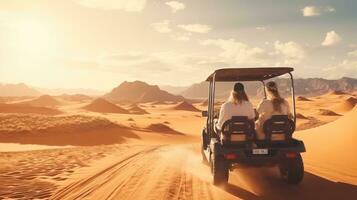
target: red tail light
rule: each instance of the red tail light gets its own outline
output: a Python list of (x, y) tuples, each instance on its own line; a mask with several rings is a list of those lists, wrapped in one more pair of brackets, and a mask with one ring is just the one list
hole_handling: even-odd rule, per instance
[(233, 160), (237, 158), (238, 157), (237, 154), (231, 153), (230, 154), (226, 154), (224, 155), (227, 160)]
[(285, 153), (285, 156), (288, 158), (294, 158), (298, 155), (297, 154), (296, 152), (289, 152)]

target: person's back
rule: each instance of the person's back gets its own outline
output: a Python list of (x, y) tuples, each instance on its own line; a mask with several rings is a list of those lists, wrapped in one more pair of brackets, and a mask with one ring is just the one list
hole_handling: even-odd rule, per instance
[(291, 117), (290, 107), (288, 102), (283, 98), (281, 98), (276, 85), (274, 82), (269, 82), (267, 85), (267, 91), (269, 95), (269, 98), (264, 100), (259, 104), (257, 108), (257, 112), (259, 113), (259, 117), (256, 123), (256, 127), (257, 137), (260, 140), (265, 139), (265, 135), (263, 129), (264, 123), (274, 115), (286, 115), (290, 117)]
[(275, 110), (274, 107), (274, 103), (272, 99), (265, 99), (259, 104), (257, 108), (257, 112), (264, 117), (264, 118), (269, 119), (274, 115), (289, 115), (290, 113), (290, 107), (287, 101), (285, 99), (280, 105), (279, 104), (280, 108), (279, 110)]
[(244, 86), (240, 83), (236, 83), (234, 87), (234, 90), (232, 91), (230, 99), (221, 106), (219, 117), (216, 127), (217, 126), (218, 129), (222, 129), (223, 124), (228, 120), (229, 120), (234, 116), (245, 116), (253, 120), (255, 117), (255, 113), (252, 104), (250, 103), (248, 98), (244, 90)]
[(240, 103), (236, 103), (228, 101), (223, 104), (220, 111), (219, 119), (217, 125), (220, 129), (221, 129), (225, 121), (229, 120), (234, 116), (245, 116), (253, 120), (255, 116), (254, 110), (252, 104), (248, 101), (244, 101)]

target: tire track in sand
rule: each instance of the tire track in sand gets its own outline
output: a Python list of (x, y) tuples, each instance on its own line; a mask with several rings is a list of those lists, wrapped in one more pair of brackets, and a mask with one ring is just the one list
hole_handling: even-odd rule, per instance
[(211, 185), (209, 177), (210, 176), (208, 167), (203, 165), (200, 161), (200, 157), (193, 152), (191, 145), (177, 145), (173, 146), (132, 147), (129, 152), (119, 157), (115, 163), (108, 166), (81, 180), (75, 182), (63, 188), (53, 195), (52, 199), (118, 199), (122, 200), (133, 199), (157, 200), (158, 199), (219, 199), (235, 199), (220, 189)]

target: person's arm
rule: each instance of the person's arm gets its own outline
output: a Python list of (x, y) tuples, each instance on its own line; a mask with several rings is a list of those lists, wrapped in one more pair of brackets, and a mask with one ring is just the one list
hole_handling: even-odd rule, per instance
[(225, 104), (223, 104), (220, 109), (220, 112), (218, 121), (216, 125), (217, 128), (220, 129), (221, 129), (225, 121), (226, 117), (225, 114), (226, 116), (226, 108)]
[(256, 116), (256, 114), (252, 104), (249, 102), (249, 108), (248, 108), (250, 111), (248, 118), (251, 120), (255, 120)]
[(262, 100), (259, 104), (257, 108), (257, 111), (259, 115), (264, 111), (264, 100)]

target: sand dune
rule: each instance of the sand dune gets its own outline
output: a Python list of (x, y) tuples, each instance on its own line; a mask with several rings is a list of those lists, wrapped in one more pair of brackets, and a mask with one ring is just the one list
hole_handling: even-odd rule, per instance
[(332, 109), (337, 111), (340, 112), (345, 112), (349, 111), (353, 109), (357, 103), (357, 98), (353, 97), (350, 97), (345, 100), (344, 100), (338, 104), (332, 107)]
[[(215, 101), (215, 106), (220, 106), (225, 102), (219, 101), (215, 100), (217, 101)], [(204, 107), (208, 106), (208, 100), (204, 100), (206, 101), (201, 102), (200, 106), (201, 105), (202, 106), (206, 106)]]
[(297, 126), (297, 130), (305, 130), (315, 128), (323, 125), (329, 123), (328, 121), (322, 121), (312, 117), (306, 118), (307, 122), (299, 123), (299, 120)]
[(317, 114), (325, 116), (339, 116), (341, 115), (333, 111), (326, 109), (319, 109)]
[(182, 110), (195, 112), (199, 112), (200, 110), (195, 107), (191, 104), (185, 101), (184, 101), (171, 108), (174, 110)]
[(169, 102), (165, 101), (155, 101), (150, 104), (152, 105), (166, 105), (171, 104)]
[(24, 104), (28, 104), (33, 106), (46, 107), (55, 107), (61, 105), (61, 103), (53, 97), (48, 95), (44, 95), (35, 99), (27, 101), (21, 102)]
[(125, 137), (130, 138), (136, 137), (129, 128), (116, 124), (104, 118), (86, 116), (82, 115), (76, 115), (52, 117), (40, 115), (0, 115), (0, 141), (7, 143), (37, 144), (54, 145), (78, 145), (85, 146), (89, 145), (112, 144), (123, 142)]
[(56, 109), (52, 108), (42, 107), (38, 107), (25, 104), (8, 104), (0, 103), (0, 113), (18, 113), (27, 114), (31, 113), (35, 114), (54, 115), (61, 114), (62, 112)]
[(136, 114), (140, 115), (145, 114), (149, 114), (147, 111), (141, 108), (140, 108), (138, 104), (133, 104), (129, 106), (128, 111), (132, 114)]
[(22, 97), (16, 96), (8, 96), (10, 97), (4, 96), (0, 96), (0, 102), (3, 103), (15, 103), (31, 100), (33, 100), (34, 97), (26, 96), (20, 96)]
[(296, 118), (301, 119), (309, 119), (307, 117), (300, 113), (297, 113), (296, 116)]
[(167, 134), (180, 134), (180, 135), (184, 133), (181, 133), (173, 129), (167, 125), (163, 123), (152, 123), (154, 124), (150, 124), (146, 129), (150, 131), (155, 132)]
[(331, 178), (335, 178), (340, 181), (344, 180), (352, 183), (357, 184), (357, 161), (356, 157), (357, 151), (356, 145), (357, 137), (357, 126), (356, 122), (357, 116), (357, 109), (354, 109), (334, 122), (333, 122), (320, 127), (304, 131), (298, 132), (297, 136), (303, 139), (307, 148), (306, 161), (318, 167), (310, 169), (312, 170), (322, 170), (321, 174), (325, 174)]
[(312, 100), (308, 98), (303, 96), (298, 96), (297, 99), (297, 101), (310, 101)]
[(126, 110), (102, 98), (97, 98), (99, 99), (96, 99), (89, 104), (87, 106), (83, 107), (83, 109), (94, 112), (105, 113), (117, 113), (126, 114), (130, 113)]
[(200, 105), (203, 106), (208, 106), (208, 100), (207, 99), (202, 102), (201, 103)]
[(75, 101), (82, 102), (92, 100), (93, 98), (89, 96), (81, 94), (75, 94), (71, 95), (65, 94), (63, 94), (59, 96), (61, 98), (68, 101)]
[(349, 94), (343, 91), (338, 90), (334, 90), (332, 91), (328, 94), (333, 95), (344, 95)]

